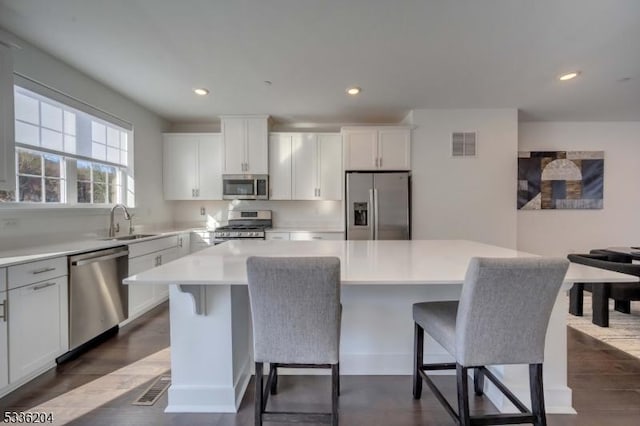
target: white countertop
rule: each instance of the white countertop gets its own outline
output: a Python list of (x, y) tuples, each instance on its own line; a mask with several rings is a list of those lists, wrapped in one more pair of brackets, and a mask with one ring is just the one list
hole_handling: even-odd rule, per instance
[(84, 252), (138, 243), (191, 231), (190, 228), (185, 230), (168, 230), (153, 232), (154, 236), (133, 240), (114, 240), (90, 239), (38, 246), (9, 250), (0, 251), (0, 267), (5, 267), (13, 265), (52, 258), (60, 256), (66, 256)]
[[(433, 284), (459, 284), (463, 283), (469, 259), (474, 256), (491, 257), (531, 257), (536, 255), (509, 249), (463, 240), (355, 241), (262, 241), (234, 240), (192, 254), (161, 266), (127, 278), (123, 281), (128, 284), (185, 284), (210, 285), (247, 284), (245, 260), (250, 256), (335, 256), (341, 259), (341, 282), (347, 285), (410, 285)], [(576, 264), (571, 264), (564, 283), (581, 282), (620, 282), (639, 281), (636, 277)]]

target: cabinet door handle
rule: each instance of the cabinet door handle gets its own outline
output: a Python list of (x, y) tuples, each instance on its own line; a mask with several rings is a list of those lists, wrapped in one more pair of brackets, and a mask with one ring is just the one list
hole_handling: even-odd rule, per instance
[(32, 287), (32, 290), (36, 291), (52, 286), (56, 285), (56, 283), (54, 282), (47, 282), (47, 283), (36, 285)]
[(382, 161), (382, 157), (379, 157), (379, 167), (382, 167), (382, 163), (383, 165)]
[(57, 268), (53, 267), (46, 267), (44, 268), (32, 271), (32, 274), (36, 275), (39, 274), (53, 271)]
[(8, 320), (8, 308), (9, 310), (8, 300), (5, 299), (5, 301), (1, 303), (0, 302), (0, 306), (4, 309), (3, 310), (2, 314), (0, 314), (0, 320), (7, 322)]
[(313, 236), (312, 239), (316, 240), (320, 240), (323, 238), (319, 236)]
[(162, 265), (162, 255), (159, 255), (158, 258), (158, 266)]
[(317, 196), (320, 197), (321, 195), (321, 190), (319, 187), (317, 190)]
[(182, 237), (179, 237), (178, 240), (178, 247), (182, 248), (183, 246), (183, 241)]

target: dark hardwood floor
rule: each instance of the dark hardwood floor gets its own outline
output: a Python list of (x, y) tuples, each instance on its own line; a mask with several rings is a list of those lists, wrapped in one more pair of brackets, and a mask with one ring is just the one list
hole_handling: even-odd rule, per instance
[[(574, 405), (579, 415), (548, 415), (548, 425), (553, 426), (640, 425), (640, 360), (569, 328), (569, 384), (573, 388)], [(118, 335), (74, 360), (40, 376), (18, 390), (0, 400), (0, 412), (26, 410), (165, 348), (169, 346), (168, 305), (164, 304), (122, 329)], [(340, 403), (340, 421), (342, 425), (354, 426), (393, 425), (453, 425), (452, 421), (425, 385), (421, 401), (413, 401), (411, 394), (411, 378), (404, 376), (343, 376)], [(130, 405), (132, 401), (147, 387), (147, 382), (74, 420), (71, 424), (82, 425), (185, 425), (246, 426), (253, 425), (253, 385), (251, 382), (238, 414), (168, 414), (162, 413), (167, 401), (166, 392), (154, 406), (147, 407)], [(328, 410), (330, 405), (329, 376), (283, 376), (280, 380), (280, 393), (270, 399), (270, 406), (274, 409)], [(455, 401), (454, 377), (438, 377), (437, 381), (451, 401)], [(472, 409), (478, 412), (495, 412), (494, 407), (482, 398), (473, 397)]]

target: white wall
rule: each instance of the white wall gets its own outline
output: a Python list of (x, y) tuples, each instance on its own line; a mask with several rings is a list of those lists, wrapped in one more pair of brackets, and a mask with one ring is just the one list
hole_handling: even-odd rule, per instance
[[(226, 223), (227, 214), (228, 210), (239, 209), (265, 209), (272, 210), (274, 226), (281, 227), (322, 228), (343, 229), (344, 225), (343, 216), (343, 203), (339, 201), (245, 201), (236, 200), (232, 201), (172, 201), (173, 215), (176, 226), (183, 227), (200, 227), (207, 226), (211, 227)], [(200, 216), (200, 207), (205, 207), (205, 216)]]
[(584, 123), (564, 122), (521, 123), (519, 129), (519, 151), (605, 150), (604, 177), (604, 208), (600, 210), (569, 210), (517, 211), (518, 249), (539, 254), (563, 256), (571, 252), (585, 252), (591, 249), (612, 246), (636, 246), (640, 244), (640, 144), (640, 122), (588, 122)]
[[(412, 239), (468, 239), (511, 248), (516, 247), (516, 197), (518, 124), (516, 109), (465, 109), (435, 110), (413, 110), (406, 120), (415, 126), (412, 137)], [(477, 131), (477, 158), (451, 158), (451, 134), (456, 131)]]
[[(134, 144), (136, 188), (136, 212), (135, 223), (150, 226), (172, 223), (170, 205), (162, 200), (162, 153), (161, 134), (166, 124), (156, 115), (122, 95), (44, 52), (22, 41), (18, 41), (22, 49), (14, 51), (14, 71), (132, 123), (134, 127)], [(0, 250), (12, 247), (32, 245), (44, 240), (53, 241), (80, 237), (93, 232), (106, 233), (108, 225), (108, 210), (74, 211), (47, 211), (17, 212), (0, 207)]]

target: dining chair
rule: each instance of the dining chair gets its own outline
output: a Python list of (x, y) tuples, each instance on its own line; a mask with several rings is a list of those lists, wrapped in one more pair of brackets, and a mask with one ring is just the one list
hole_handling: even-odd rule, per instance
[[(462, 426), (474, 425), (532, 423), (538, 426), (546, 425), (543, 385), (543, 363), (546, 332), (552, 309), (565, 275), (569, 262), (563, 259), (532, 257), (528, 258), (472, 258), (469, 264), (459, 301), (442, 301), (417, 303), (413, 305), (414, 333), (414, 358), (413, 395), (416, 400), (421, 398), (423, 379), (447, 411)], [(471, 368), (474, 373), (474, 391), (479, 397), (484, 391), (485, 376), (511, 401), (520, 412), (515, 414), (469, 415), (468, 373)], [(529, 364), (531, 410), (524, 405), (486, 366), (507, 364)], [(432, 381), (427, 371), (456, 369), (458, 411), (456, 412)], [(423, 364), (425, 331), (453, 357), (456, 362), (433, 364)]]
[[(340, 260), (336, 257), (248, 257), (247, 262), (248, 283), (253, 329), (253, 342), (255, 366), (255, 426), (261, 426), (264, 421), (301, 423), (306, 422), (338, 425), (339, 365), (339, 347), (341, 316), (340, 293)], [(279, 367), (292, 368), (331, 368), (332, 398), (330, 413), (288, 412), (267, 411), (269, 393), (277, 394), (278, 372)], [(266, 386), (263, 390), (263, 366), (265, 362), (270, 364)]]
[[(609, 299), (614, 299), (614, 309), (619, 312), (629, 314), (631, 310), (630, 302), (640, 300), (640, 283), (636, 282), (616, 283), (601, 282), (595, 283), (575, 283), (570, 291), (570, 300), (569, 313), (576, 316), (583, 316), (583, 299), (584, 291), (592, 292), (592, 323), (601, 327), (609, 327)], [(573, 253), (566, 257), (572, 262), (631, 275), (640, 276), (640, 265), (632, 263), (632, 256), (602, 249), (592, 249), (589, 254), (583, 254)]]

